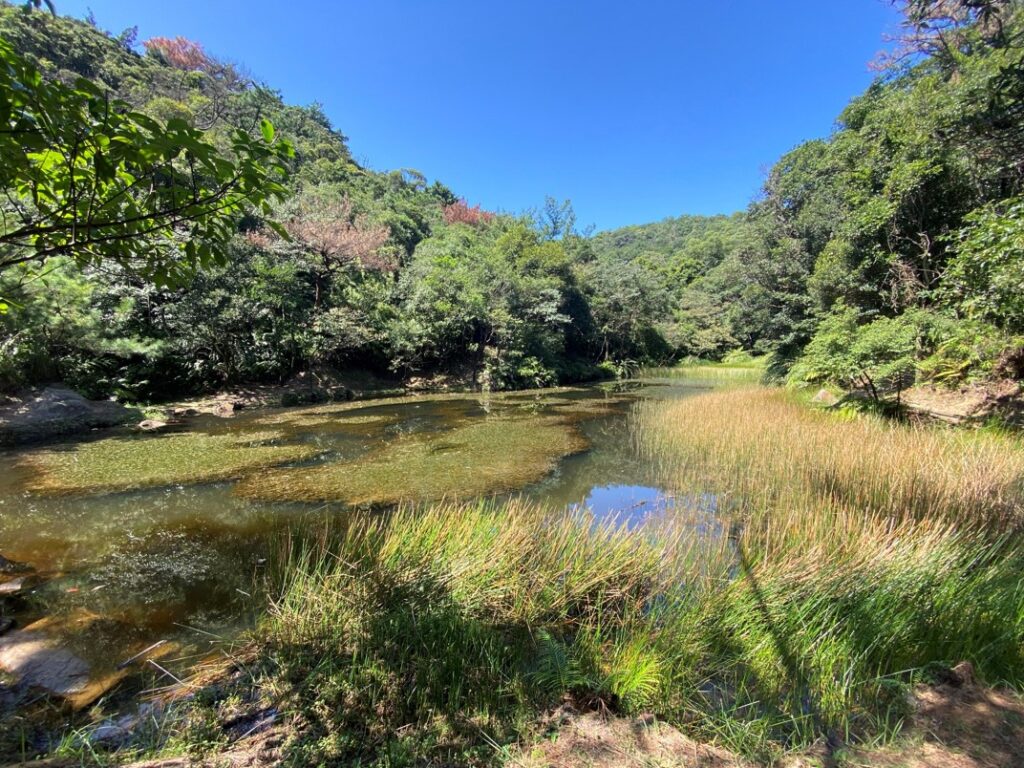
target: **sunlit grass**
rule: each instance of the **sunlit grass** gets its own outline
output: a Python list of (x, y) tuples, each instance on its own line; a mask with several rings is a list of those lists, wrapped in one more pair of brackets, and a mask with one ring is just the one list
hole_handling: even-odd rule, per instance
[(720, 362), (713, 362), (689, 360), (672, 367), (658, 367), (641, 369), (639, 375), (644, 378), (664, 378), (726, 383), (741, 382), (754, 384), (762, 380), (764, 373), (763, 359), (746, 356), (734, 356)]
[(311, 467), (273, 470), (243, 479), (234, 489), (237, 495), (265, 500), (308, 501), (340, 501), (354, 505), (392, 504), (404, 501), (428, 501), (446, 498), (468, 498), (517, 489), (544, 478), (564, 456), (584, 450), (588, 445), (569, 419), (528, 415), (517, 417), (492, 417), (458, 426), (443, 432), (414, 434), (394, 439), (379, 450), (351, 461), (334, 462)]
[(791, 546), (767, 551), (757, 529), (736, 536), (700, 534), (686, 524), (630, 529), (596, 521), (585, 513), (551, 512), (521, 502), (507, 505), (440, 505), (354, 519), (344, 532), (313, 547), (294, 547), (272, 610), (252, 636), (261, 658), (274, 661), (267, 685), (305, 723), (317, 714), (315, 733), (300, 740), (304, 760), (381, 760), (399, 741), (412, 752), (410, 765), (429, 754), (448, 760), (475, 748), (490, 752), (479, 730), (507, 743), (525, 737), (536, 714), (569, 696), (579, 707), (594, 704), (620, 714), (647, 710), (701, 738), (719, 741), (752, 757), (768, 760), (832, 734), (843, 740), (893, 730), (907, 713), (907, 686), (929, 666), (971, 659), (985, 679), (1020, 683), (1024, 677), (1024, 592), (1019, 581), (1024, 555), (1011, 537), (992, 538), (981, 529), (907, 520), (899, 524), (873, 516), (815, 542), (795, 516), (778, 520)]
[(33, 492), (52, 494), (77, 494), (107, 492), (152, 486), (204, 482), (234, 478), (253, 470), (312, 457), (319, 451), (313, 446), (276, 444), (283, 434), (275, 431), (261, 431), (244, 434), (225, 434), (213, 435), (195, 432), (150, 436), (108, 438), (29, 452), (23, 456), (21, 463), (33, 470), (26, 489)]
[(669, 402), (638, 402), (633, 423), (637, 447), (659, 466), (667, 484), (692, 490), (706, 490), (753, 511), (780, 511), (831, 506), (896, 518), (934, 518), (995, 525), (1017, 524), (1024, 509), (1024, 448), (1019, 441), (1005, 436), (932, 427), (906, 425), (866, 415), (838, 416), (813, 410), (782, 390), (752, 388), (708, 393), (698, 397)]

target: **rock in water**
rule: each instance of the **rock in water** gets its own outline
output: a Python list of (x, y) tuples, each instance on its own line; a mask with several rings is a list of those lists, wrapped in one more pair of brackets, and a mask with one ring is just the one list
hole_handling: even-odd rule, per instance
[(29, 573), (34, 570), (32, 567), (26, 564), (9, 560), (1, 555), (0, 556), (0, 574), (14, 574)]
[(55, 646), (49, 637), (41, 632), (23, 630), (0, 638), (0, 668), (17, 678), (20, 684), (41, 688), (52, 694), (70, 698), (83, 692), (89, 684), (89, 664), (68, 650)]
[(144, 431), (156, 431), (168, 426), (168, 423), (164, 421), (153, 419), (147, 419), (138, 423), (137, 427)]

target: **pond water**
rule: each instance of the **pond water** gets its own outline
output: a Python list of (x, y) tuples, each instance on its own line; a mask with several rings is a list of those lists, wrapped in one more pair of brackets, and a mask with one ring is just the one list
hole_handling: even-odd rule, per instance
[(167, 668), (182, 667), (251, 622), (261, 602), (252, 589), (291, 531), (321, 529), (326, 522), (353, 514), (380, 514), (397, 502), (521, 495), (554, 508), (587, 507), (599, 519), (614, 517), (633, 527), (652, 517), (684, 516), (697, 535), (717, 534), (712, 499), (676, 497), (659, 487), (654, 468), (640, 459), (631, 440), (628, 419), (629, 404), (644, 397), (682, 397), (707, 389), (712, 383), (673, 379), (641, 379), (627, 387), (601, 386), (500, 394), (439, 395), (248, 412), (227, 420), (200, 416), (162, 434), (141, 434), (128, 430), (98, 432), (86, 440), (0, 453), (0, 555), (33, 566), (41, 579), (28, 598), (3, 607), (22, 627), (45, 616), (50, 630), (101, 674), (154, 642), (168, 641)]

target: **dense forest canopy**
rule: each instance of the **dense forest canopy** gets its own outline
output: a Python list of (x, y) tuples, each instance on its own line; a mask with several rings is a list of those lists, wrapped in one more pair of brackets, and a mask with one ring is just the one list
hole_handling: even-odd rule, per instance
[[(64, 244), (47, 259), (10, 258), (12, 238), (1, 239), (0, 296), (10, 308), (0, 319), (0, 386), (9, 389), (58, 378), (98, 395), (151, 399), (243, 382), (282, 381), (306, 369), (356, 366), (405, 377), (446, 373), (492, 388), (546, 385), (629, 371), (637, 363), (721, 357), (736, 349), (769, 356), (771, 374), (798, 382), (830, 382), (884, 397), (918, 380), (946, 383), (1024, 375), (1024, 108), (1024, 13), (1018, 0), (914, 0), (904, 4), (904, 30), (882, 62), (876, 82), (843, 111), (831, 136), (799, 145), (775, 163), (750, 209), (728, 216), (679, 218), (592, 235), (579, 231), (571, 205), (549, 199), (535, 211), (517, 215), (488, 213), (414, 170), (374, 171), (354, 162), (345, 139), (317, 106), (286, 105), (277, 93), (183, 38), (154, 38), (139, 44), (133, 29), (112, 35), (84, 22), (10, 6), (0, 8), (4, 51), (42, 72), (41, 84), (89, 81), (89, 98), (121, 101), (143, 125), (187, 134), (206, 154), (244, 164), (247, 153), (287, 174), (248, 205), (236, 197), (232, 220), (185, 237), (171, 225), (160, 242), (138, 249), (152, 258), (110, 258)], [(180, 274), (159, 266), (168, 248), (189, 248)]]

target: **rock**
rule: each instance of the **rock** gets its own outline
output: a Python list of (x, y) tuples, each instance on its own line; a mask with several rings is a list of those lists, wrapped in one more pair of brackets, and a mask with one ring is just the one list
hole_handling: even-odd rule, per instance
[(69, 388), (59, 385), (54, 385), (30, 391), (13, 403), (0, 408), (0, 445), (17, 445), (85, 431), (93, 428), (115, 426), (138, 417), (138, 411), (126, 407), (113, 401), (91, 401)]
[(164, 421), (153, 419), (147, 419), (138, 423), (137, 427), (144, 431), (156, 431), (164, 428), (168, 426), (168, 423)]
[(34, 586), (38, 582), (31, 574), (14, 578), (0, 583), (0, 597), (6, 597), (17, 596)]
[(820, 389), (811, 399), (812, 403), (823, 405), (829, 407), (836, 405), (838, 402), (838, 398), (826, 389)]
[(22, 630), (0, 638), (0, 668), (16, 677), (21, 684), (41, 688), (55, 695), (70, 697), (85, 691), (89, 683), (89, 666), (85, 661), (66, 649), (56, 646), (46, 634), (36, 631)]
[(175, 408), (170, 411), (170, 415), (176, 418), (197, 416), (201, 411), (191, 407), (182, 407), (180, 408)]
[(973, 664), (968, 661), (962, 661), (953, 667), (950, 671), (951, 676), (956, 680), (959, 686), (974, 684), (975, 679), (975, 674)]
[(0, 556), (0, 574), (11, 574), (30, 573), (34, 571), (32, 567), (26, 564), (9, 560), (1, 555)]
[(4, 635), (10, 631), (16, 626), (16, 622), (12, 618), (8, 617), (0, 617), (0, 636)]
[(244, 408), (244, 403), (233, 400), (221, 400), (216, 403), (212, 410), (213, 414), (220, 417), (229, 417), (233, 415)]

